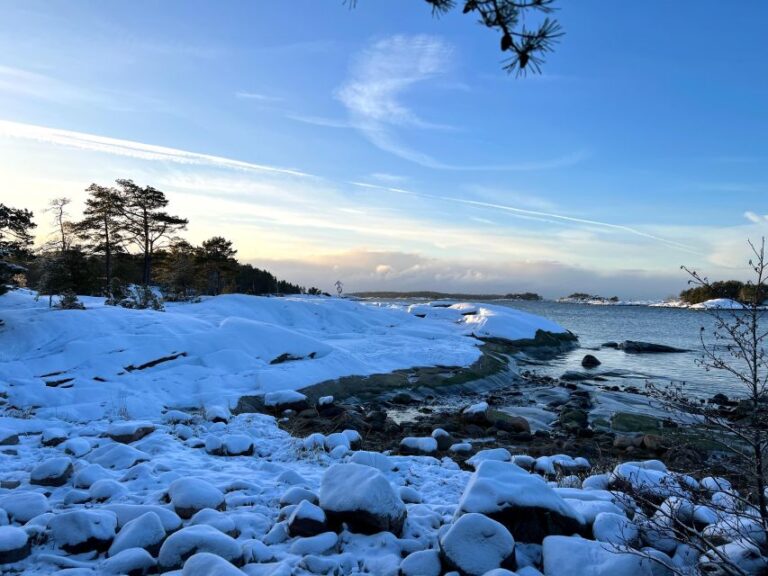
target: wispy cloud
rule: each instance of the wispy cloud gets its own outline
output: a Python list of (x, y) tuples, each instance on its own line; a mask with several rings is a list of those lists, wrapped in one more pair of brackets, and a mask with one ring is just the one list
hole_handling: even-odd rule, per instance
[(248, 100), (252, 100), (262, 102), (278, 102), (283, 100), (282, 98), (261, 93), (246, 91), (239, 91), (235, 93), (235, 97), (239, 99)]
[(72, 148), (102, 152), (110, 154), (148, 160), (222, 167), (244, 170), (275, 173), (308, 178), (312, 175), (293, 169), (257, 164), (229, 158), (127, 140), (47, 127), (2, 120), (0, 120), (0, 135), (55, 144)]
[(750, 211), (746, 211), (743, 216), (749, 221), (756, 224), (768, 224), (768, 214), (764, 215), (760, 215), (754, 212)]
[(382, 190), (398, 194), (421, 198), (453, 203), (506, 212), (513, 216), (537, 220), (550, 223), (558, 222), (607, 229), (626, 233), (655, 241), (676, 249), (695, 254), (702, 254), (699, 250), (685, 244), (642, 231), (636, 228), (624, 225), (575, 217), (543, 211), (526, 209), (502, 204), (458, 198), (454, 197), (428, 194), (413, 192), (401, 189), (359, 182), (351, 182), (357, 186)]
[(552, 169), (578, 163), (586, 157), (586, 152), (580, 151), (555, 158), (499, 165), (464, 165), (442, 161), (429, 154), (405, 144), (399, 133), (400, 129), (451, 130), (456, 128), (442, 123), (426, 120), (416, 113), (405, 101), (404, 97), (413, 86), (441, 77), (452, 65), (453, 48), (439, 37), (424, 35), (409, 36), (399, 35), (380, 40), (354, 60), (348, 80), (337, 90), (337, 97), (347, 109), (350, 116), (350, 124), (357, 129), (375, 146), (396, 156), (428, 168), (444, 170), (522, 171)]
[(325, 127), (336, 128), (353, 128), (353, 125), (349, 122), (344, 120), (340, 120), (315, 116), (309, 116), (294, 114), (287, 114), (286, 118), (302, 123)]

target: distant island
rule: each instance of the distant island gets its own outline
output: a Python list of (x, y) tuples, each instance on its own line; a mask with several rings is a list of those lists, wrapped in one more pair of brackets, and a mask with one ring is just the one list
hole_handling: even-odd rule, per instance
[(542, 296), (531, 292), (502, 294), (482, 294), (460, 293), (446, 293), (430, 291), (415, 291), (411, 292), (389, 291), (370, 291), (353, 293), (350, 295), (361, 298), (398, 299), (422, 299), (439, 300), (444, 299), (478, 301), (499, 300), (515, 300), (538, 301), (543, 300)]

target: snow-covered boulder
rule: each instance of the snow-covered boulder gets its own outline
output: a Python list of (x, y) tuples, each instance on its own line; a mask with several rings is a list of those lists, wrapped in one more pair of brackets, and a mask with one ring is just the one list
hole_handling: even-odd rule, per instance
[(208, 552), (221, 557), (228, 561), (238, 561), (242, 555), (242, 551), (240, 545), (237, 541), (214, 528), (206, 525), (198, 525), (184, 528), (172, 534), (165, 540), (160, 549), (158, 560), (160, 567), (165, 570), (170, 570), (180, 568), (186, 559), (195, 553)]
[(31, 544), (28, 535), (23, 529), (11, 526), (0, 526), (0, 565), (17, 562), (24, 559), (30, 554), (31, 548)]
[(379, 470), (385, 473), (390, 472), (394, 466), (392, 460), (386, 455), (379, 452), (367, 451), (356, 451), (349, 457), (349, 462), (362, 465), (370, 466)]
[(436, 439), (430, 436), (428, 437), (406, 437), (401, 440), (399, 448), (401, 454), (408, 455), (430, 455), (435, 453), (438, 449), (438, 443)]
[(315, 555), (321, 555), (326, 553), (337, 546), (338, 542), (338, 536), (333, 532), (325, 532), (314, 536), (299, 538), (293, 541), (290, 547), (290, 553), (300, 556)]
[(297, 391), (288, 389), (265, 394), (264, 399), (264, 405), (274, 412), (279, 414), (286, 410), (293, 410), (297, 412), (307, 409), (309, 406), (307, 396)]
[(35, 467), (30, 474), (30, 483), (43, 486), (49, 486), (56, 487), (64, 485), (69, 479), (73, 472), (73, 467), (71, 459), (67, 457), (56, 457), (47, 460)]
[(351, 531), (369, 534), (385, 531), (400, 534), (406, 517), (406, 508), (384, 475), (378, 470), (369, 466), (349, 463), (335, 465), (328, 469), (323, 476), (320, 492), (320, 506), (325, 512), (330, 526), (338, 527), (343, 523), (347, 525)]
[(88, 455), (88, 460), (105, 468), (115, 470), (124, 470), (131, 467), (140, 462), (149, 461), (151, 457), (146, 453), (131, 446), (119, 443), (102, 446), (96, 449)]
[(181, 576), (244, 576), (245, 573), (226, 560), (217, 555), (206, 552), (202, 552), (191, 556), (184, 564)]
[(314, 536), (327, 530), (326, 516), (322, 509), (306, 500), (302, 500), (293, 510), (287, 521), (288, 533), (292, 536)]
[(639, 531), (637, 526), (630, 520), (622, 514), (607, 512), (602, 512), (597, 514), (592, 525), (592, 529), (595, 540), (619, 546), (635, 546), (639, 537)]
[(437, 446), (438, 450), (443, 451), (449, 450), (451, 446), (455, 443), (455, 440), (451, 434), (441, 428), (438, 428), (432, 431), (431, 435), (437, 442)]
[(748, 540), (739, 540), (719, 546), (714, 550), (708, 552), (700, 558), (698, 566), (702, 573), (709, 574), (724, 574), (729, 573), (718, 567), (723, 564), (723, 558), (727, 559), (728, 563), (738, 568), (745, 576), (763, 576), (768, 570), (768, 560), (756, 545)]
[(638, 555), (611, 548), (609, 544), (584, 539), (579, 537), (551, 536), (544, 539), (542, 551), (543, 559), (543, 576), (653, 576), (653, 567), (655, 563), (651, 560)]
[(500, 447), (498, 448), (486, 449), (478, 451), (474, 456), (467, 460), (468, 464), (477, 469), (480, 464), (485, 461), (489, 461), (510, 462), (512, 459), (512, 454), (505, 448)]
[(319, 500), (318, 496), (313, 492), (301, 487), (296, 486), (287, 490), (280, 498), (279, 502), (281, 507), (298, 504), (302, 501), (307, 501), (313, 504), (318, 504)]
[(410, 554), (404, 558), (399, 567), (401, 576), (440, 576), (442, 573), (442, 567), (439, 552), (435, 550), (420, 550)]
[(180, 478), (171, 483), (168, 489), (169, 498), (177, 514), (182, 518), (189, 518), (197, 512), (205, 508), (220, 509), (224, 504), (225, 500), (223, 492), (208, 482), (198, 478)]
[(241, 456), (252, 455), (254, 452), (254, 444), (252, 439), (248, 436), (244, 434), (230, 434), (222, 437), (222, 451), (225, 456)]
[(170, 509), (156, 505), (124, 504), (108, 504), (100, 508), (112, 512), (117, 515), (118, 528), (121, 529), (129, 522), (149, 512), (156, 514), (160, 520), (164, 530), (167, 532), (173, 532), (179, 529), (182, 525), (182, 521), (180, 517)]
[(65, 453), (76, 457), (80, 457), (84, 456), (90, 452), (92, 448), (91, 443), (85, 438), (75, 437), (77, 438), (72, 438), (65, 441), (62, 446)]
[(61, 548), (70, 553), (79, 553), (94, 550), (107, 550), (114, 538), (118, 519), (114, 513), (104, 510), (89, 510), (81, 509), (61, 513), (53, 517), (49, 524), (54, 542)]
[(196, 513), (189, 521), (189, 525), (207, 525), (217, 529), (223, 533), (233, 537), (237, 537), (237, 528), (234, 519), (225, 513), (210, 508), (206, 508)]
[(444, 564), (450, 569), (454, 569), (467, 576), (480, 576), (493, 569), (499, 568), (507, 562), (513, 560), (515, 542), (513, 537), (505, 526), (493, 520), (482, 514), (469, 513), (458, 518), (443, 535), (440, 539), (440, 548)]
[(106, 433), (108, 437), (117, 442), (124, 443), (129, 443), (137, 441), (150, 434), (155, 430), (155, 426), (151, 422), (129, 421), (117, 422), (110, 425)]
[(61, 428), (52, 427), (44, 430), (41, 436), (41, 444), (46, 447), (55, 447), (67, 440), (68, 436), (67, 432)]
[(18, 433), (14, 430), (2, 427), (4, 428), (0, 428), (0, 446), (4, 446), (15, 445), (19, 443)]
[(205, 407), (205, 419), (209, 421), (214, 423), (218, 422), (227, 423), (231, 417), (231, 413), (227, 407), (219, 405), (209, 405)]
[(464, 421), (470, 423), (476, 423), (483, 424), (487, 423), (488, 417), (489, 406), (487, 402), (481, 402), (469, 406), (463, 409), (461, 413), (461, 416)]
[(105, 574), (139, 576), (150, 573), (155, 568), (157, 563), (150, 553), (142, 548), (128, 548), (110, 557), (101, 564), (99, 568), (99, 572)]
[(537, 475), (530, 474), (515, 464), (490, 460), (482, 462), (467, 484), (459, 503), (457, 514), (478, 513), (484, 514), (502, 523), (510, 530), (516, 541), (531, 543), (539, 543), (548, 535), (567, 535), (585, 532), (585, 522), (582, 516), (575, 510)]
[(132, 548), (141, 548), (149, 552), (153, 555), (157, 554), (166, 535), (162, 522), (156, 513), (150, 511), (126, 523), (118, 533), (108, 551), (108, 556), (114, 556), (123, 551)]
[(0, 498), (0, 507), (6, 511), (11, 520), (21, 523), (25, 523), (37, 516), (49, 511), (50, 505), (47, 498), (42, 494), (36, 492), (20, 491), (15, 491)]

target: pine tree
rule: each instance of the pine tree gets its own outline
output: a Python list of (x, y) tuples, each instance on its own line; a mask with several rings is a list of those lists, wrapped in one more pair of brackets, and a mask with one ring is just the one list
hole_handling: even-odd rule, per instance
[(85, 246), (91, 253), (104, 255), (105, 278), (104, 283), (104, 291), (110, 300), (113, 300), (113, 254), (122, 251), (123, 238), (119, 221), (121, 196), (112, 188), (98, 185), (93, 183), (86, 190), (89, 194), (84, 212), (84, 219), (75, 224), (74, 228), (77, 235), (86, 242)]
[(37, 226), (33, 221), (33, 214), (29, 210), (12, 208), (0, 203), (0, 294), (6, 293), (8, 284), (13, 282), (13, 276), (26, 270), (17, 261), (27, 253), (27, 248), (33, 241), (30, 231)]
[(168, 300), (187, 300), (196, 296), (195, 286), (198, 282), (198, 250), (184, 239), (174, 239), (158, 259), (157, 270), (157, 279), (163, 287)]
[(216, 236), (204, 241), (198, 251), (198, 260), (201, 266), (201, 270), (206, 286), (206, 290), (209, 294), (217, 295), (223, 292), (226, 285), (233, 283), (235, 274), (237, 270), (237, 262), (234, 257), (237, 251), (233, 247), (232, 242), (220, 236)]
[(122, 179), (117, 181), (120, 201), (116, 204), (119, 214), (120, 228), (124, 235), (126, 240), (137, 246), (143, 256), (142, 285), (145, 287), (152, 283), (152, 258), (155, 251), (171, 238), (174, 233), (186, 227), (188, 220), (180, 217), (171, 215), (163, 210), (169, 202), (164, 193), (150, 186), (140, 187), (131, 180)]

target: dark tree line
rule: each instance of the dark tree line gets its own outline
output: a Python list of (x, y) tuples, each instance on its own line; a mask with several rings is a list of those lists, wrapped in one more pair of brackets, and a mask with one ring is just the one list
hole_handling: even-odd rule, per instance
[(151, 301), (152, 287), (159, 287), (167, 300), (189, 300), (201, 295), (217, 295), (225, 293), (272, 294), (321, 293), (315, 287), (307, 291), (303, 287), (279, 279), (269, 272), (238, 261), (232, 242), (220, 236), (212, 237), (197, 247), (177, 235), (186, 228), (188, 220), (165, 211), (169, 203), (164, 193), (150, 186), (141, 187), (130, 180), (120, 179), (114, 187), (90, 184), (81, 220), (71, 220), (67, 210), (69, 198), (58, 198), (49, 203), (55, 237), (35, 251), (29, 249), (32, 243), (33, 213), (0, 204), (0, 294), (15, 284), (25, 284), (52, 300), (55, 295), (76, 306), (75, 294), (105, 296), (109, 303), (118, 304), (137, 293), (135, 287)]
[(768, 297), (768, 290), (762, 285), (757, 286), (752, 283), (735, 280), (728, 280), (726, 281), (721, 281), (702, 283), (685, 290), (680, 293), (680, 299), (689, 304), (697, 304), (709, 300), (722, 298), (734, 300), (746, 305), (756, 298), (761, 302), (765, 301)]

